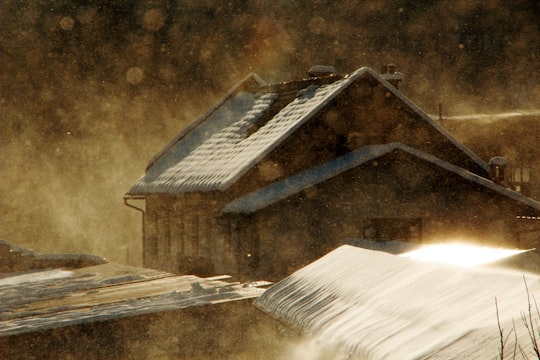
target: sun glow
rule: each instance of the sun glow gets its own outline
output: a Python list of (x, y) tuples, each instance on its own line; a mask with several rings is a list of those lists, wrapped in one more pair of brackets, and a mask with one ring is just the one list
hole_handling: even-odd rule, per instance
[(527, 250), (496, 248), (463, 244), (452, 243), (448, 244), (438, 244), (422, 245), (419, 249), (409, 252), (401, 254), (400, 256), (418, 260), (442, 263), (454, 265), (462, 267), (468, 267), (485, 264), (521, 253), (528, 251)]

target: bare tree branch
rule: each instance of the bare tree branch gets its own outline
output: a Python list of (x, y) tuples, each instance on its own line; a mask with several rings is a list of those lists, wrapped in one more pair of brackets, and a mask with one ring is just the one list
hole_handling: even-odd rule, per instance
[[(527, 283), (524, 274), (523, 277), (526, 290), (528, 304), (528, 314), (522, 312), (521, 317), (524, 325), (527, 331), (533, 347), (533, 352), (538, 358), (540, 360), (540, 352), (537, 338), (535, 332), (535, 322), (538, 328), (538, 324), (533, 320), (532, 313), (533, 313), (532, 308), (531, 299)], [(536, 307), (538, 313), (538, 307), (535, 300), (534, 300)]]

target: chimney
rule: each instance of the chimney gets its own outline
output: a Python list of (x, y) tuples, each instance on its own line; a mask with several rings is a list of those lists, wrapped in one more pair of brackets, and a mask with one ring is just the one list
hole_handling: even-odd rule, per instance
[(396, 88), (399, 88), (399, 84), (403, 79), (403, 75), (401, 72), (397, 72), (396, 69), (396, 65), (394, 64), (387, 64), (382, 67), (381, 76), (390, 83), (390, 84)]
[(507, 160), (503, 157), (497, 156), (490, 159), (489, 163), (490, 173), (490, 177), (493, 182), (502, 186), (505, 186), (505, 169), (507, 164)]
[(335, 67), (331, 66), (321, 65), (315, 65), (310, 68), (308, 75), (311, 77), (325, 77), (332, 76), (336, 75), (336, 72)]

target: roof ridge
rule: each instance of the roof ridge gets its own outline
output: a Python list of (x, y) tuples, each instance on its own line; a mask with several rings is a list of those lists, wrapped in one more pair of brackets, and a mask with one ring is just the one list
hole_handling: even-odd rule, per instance
[(483, 169), (489, 174), (489, 165), (471, 150), (458, 140), (446, 129), (438, 123), (430, 116), (422, 110), (400, 91), (392, 85), (378, 73), (371, 69), (367, 68), (367, 72), (374, 77), (394, 95), (402, 101), (419, 116), (445, 137), (453, 144), (468, 156)]

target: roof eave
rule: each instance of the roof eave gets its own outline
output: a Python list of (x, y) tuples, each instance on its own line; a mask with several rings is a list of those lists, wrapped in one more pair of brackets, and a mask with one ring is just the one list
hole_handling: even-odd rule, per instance
[[(360, 153), (362, 149), (357, 150), (341, 157), (342, 159), (348, 156), (352, 158), (348, 164), (335, 166), (335, 169), (327, 174), (316, 179), (308, 174), (311, 172), (317, 173), (316, 169), (326, 165), (327, 163), (317, 166), (283, 180), (269, 185), (228, 203), (223, 209), (223, 213), (251, 214), (289, 197), (309, 187), (325, 181), (344, 172), (360, 165), (366, 162), (384, 155), (394, 150), (400, 150), (436, 165), (465, 179), (476, 183), (522, 204), (540, 213), (540, 203), (517, 192), (506, 188), (497, 184), (492, 181), (472, 172), (449, 163), (434, 156), (400, 143), (391, 143), (389, 144), (368, 146), (374, 151), (370, 151), (368, 156), (363, 156), (355, 157), (354, 153)], [(283, 190), (276, 196), (270, 196), (270, 192), (286, 185), (288, 182), (291, 188)], [(255, 204), (249, 204), (250, 200), (256, 199), (258, 195), (262, 195), (262, 200)], [(307, 178), (312, 180), (299, 180), (303, 175)]]

